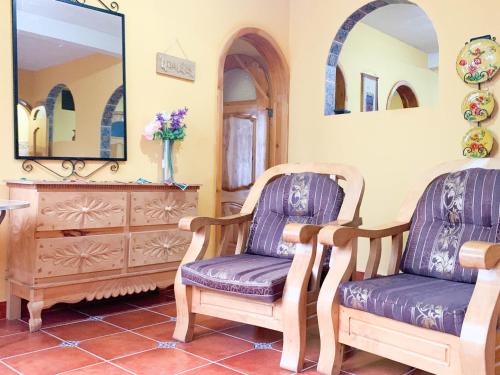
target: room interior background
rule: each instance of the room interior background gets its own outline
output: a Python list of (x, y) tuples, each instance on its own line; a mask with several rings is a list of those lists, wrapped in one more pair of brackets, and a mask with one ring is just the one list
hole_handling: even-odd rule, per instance
[[(126, 17), (127, 106), (128, 161), (121, 164), (118, 174), (102, 170), (92, 179), (130, 181), (142, 177), (156, 182), (160, 177), (161, 144), (144, 141), (142, 135), (144, 126), (156, 111), (187, 106), (190, 110), (188, 121), (188, 138), (176, 146), (176, 180), (183, 182), (201, 184), (199, 214), (214, 215), (215, 209), (217, 111), (217, 84), (219, 57), (226, 42), (239, 30), (246, 27), (256, 27), (264, 30), (273, 37), (288, 60), (291, 73), (290, 101), (289, 162), (338, 162), (357, 166), (366, 179), (366, 191), (361, 214), (366, 225), (381, 224), (394, 217), (408, 188), (426, 169), (440, 162), (461, 158), (461, 139), (470, 126), (460, 113), (460, 103), (471, 88), (459, 80), (455, 71), (455, 59), (463, 44), (473, 37), (489, 34), (500, 37), (497, 0), (487, 0), (473, 5), (464, 0), (444, 3), (431, 0), (415, 0), (432, 21), (437, 32), (440, 53), (437, 106), (431, 107), (331, 116), (324, 116), (326, 62), (331, 44), (339, 27), (351, 13), (367, 3), (363, 0), (210, 0), (185, 0), (181, 2), (120, 0), (120, 10)], [(0, 4), (0, 75), (3, 89), (0, 93), (0, 112), (3, 116), (0, 155), (0, 180), (24, 177), (32, 179), (53, 179), (51, 175), (39, 170), (27, 175), (21, 168), (22, 161), (14, 159), (12, 87), (12, 58), (10, 2), (3, 0)], [(197, 81), (191, 82), (156, 75), (155, 55), (173, 46), (167, 53), (182, 56), (174, 43), (178, 39), (189, 58), (197, 63)], [(8, 224), (0, 226), (0, 269), (5, 270)], [(493, 118), (485, 124), (499, 140), (498, 114), (494, 114)], [(485, 85), (494, 95), (500, 90), (500, 80), (497, 76), (492, 82)], [(359, 269), (365, 265), (367, 243), (361, 243)], [(0, 300), (4, 299), (3, 270), (0, 274)], [(0, 200), (8, 197), (7, 188), (0, 186)], [(381, 95), (379, 105), (385, 105), (386, 98)], [(498, 156), (497, 145), (492, 156)]]

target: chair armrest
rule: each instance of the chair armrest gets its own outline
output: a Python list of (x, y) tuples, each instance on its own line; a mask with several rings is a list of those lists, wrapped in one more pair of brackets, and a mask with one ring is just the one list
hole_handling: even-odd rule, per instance
[(344, 226), (353, 227), (361, 225), (362, 221), (361, 217), (353, 220), (336, 220), (336, 221), (321, 225), (304, 224), (292, 223), (286, 225), (284, 229), (283, 235), (283, 239), (288, 242), (297, 243), (302, 243), (304, 244), (310, 242), (313, 236), (316, 236), (321, 229), (328, 225)]
[(212, 225), (218, 225), (222, 226), (243, 223), (251, 220), (254, 214), (236, 214), (232, 215), (218, 218), (205, 217), (201, 216), (193, 217), (185, 217), (181, 218), (178, 225), (179, 229), (186, 231), (195, 232), (199, 229), (205, 226)]
[(410, 229), (410, 222), (395, 222), (373, 229), (349, 227), (336, 225), (327, 225), (320, 231), (318, 239), (321, 244), (326, 245), (341, 247), (345, 246), (349, 241), (355, 238), (360, 237), (375, 239), (398, 235)]
[(459, 257), (461, 265), (466, 268), (489, 269), (495, 268), (500, 260), (500, 243), (493, 243), (474, 241), (470, 241), (463, 244), (460, 250)]

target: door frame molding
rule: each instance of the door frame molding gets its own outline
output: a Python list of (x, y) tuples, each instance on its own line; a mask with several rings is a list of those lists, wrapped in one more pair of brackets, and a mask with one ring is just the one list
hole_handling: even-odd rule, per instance
[(289, 95), (290, 73), (288, 64), (284, 55), (273, 37), (263, 30), (255, 27), (245, 27), (232, 34), (224, 44), (219, 60), (218, 67), (217, 102), (216, 171), (216, 215), (220, 216), (221, 212), (220, 195), (222, 191), (222, 161), (224, 106), (223, 96), (224, 80), (224, 67), (226, 58), (231, 47), (236, 40), (242, 38), (256, 48), (257, 50), (267, 62), (270, 82), (270, 100), (273, 116), (269, 122), (270, 129), (269, 136), (269, 156), (268, 161), (270, 167), (279, 164), (288, 162), (289, 112)]

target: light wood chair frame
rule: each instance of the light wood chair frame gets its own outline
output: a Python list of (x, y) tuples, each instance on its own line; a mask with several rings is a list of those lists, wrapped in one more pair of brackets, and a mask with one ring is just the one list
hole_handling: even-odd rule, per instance
[[(286, 281), (282, 298), (271, 303), (235, 296), (230, 294), (196, 286), (187, 286), (182, 283), (180, 267), (177, 273), (175, 283), (175, 293), (177, 308), (177, 319), (173, 338), (186, 343), (192, 340), (195, 318), (197, 313), (239, 322), (283, 332), (283, 350), (280, 366), (291, 371), (299, 371), (303, 368), (306, 339), (306, 329), (308, 321), (316, 317), (316, 307), (324, 258), (323, 247), (317, 245), (317, 235), (322, 226), (309, 225), (297, 227), (292, 223), (285, 227), (285, 237), (299, 241)], [(179, 224), (180, 229), (193, 232), (193, 238), (190, 246), (180, 265), (202, 259), (205, 255), (208, 245), (211, 225), (224, 227), (237, 226), (238, 238), (235, 252), (228, 250), (226, 245), (230, 231), (225, 230), (215, 256), (241, 254), (245, 249), (249, 228), (257, 204), (265, 185), (279, 176), (295, 173), (310, 172), (329, 175), (343, 181), (341, 185), (346, 195), (335, 224), (357, 226), (361, 224), (359, 210), (364, 190), (364, 180), (356, 169), (347, 165), (311, 163), (312, 164), (282, 164), (268, 170), (255, 182), (239, 214), (219, 218), (199, 217), (187, 217), (182, 219)]]
[(499, 300), (500, 284), (500, 244), (477, 242), (467, 242), (461, 248), (459, 257), (461, 266), (480, 270), (465, 317), (460, 337), (412, 325), (358, 310), (341, 306), (339, 299), (339, 284), (349, 280), (356, 267), (356, 254), (351, 245), (360, 237), (370, 238), (370, 251), (364, 277), (366, 279), (376, 277), (382, 250), (381, 239), (387, 237), (392, 238), (388, 275), (398, 274), (403, 245), (403, 233), (410, 229), (412, 215), (426, 187), (437, 177), (445, 173), (472, 168), (500, 169), (500, 158), (478, 160), (463, 160), (442, 164), (433, 170), (415, 186), (406, 199), (395, 222), (374, 229), (344, 228), (335, 225), (324, 227), (317, 236), (320, 244), (337, 246), (332, 254), (331, 268), (322, 286), (318, 299), (318, 319), (321, 343), (318, 372), (324, 374), (339, 374), (342, 364), (344, 344), (436, 374), (457, 375), (490, 375), (500, 373), (500, 341), (499, 320), (500, 304)]

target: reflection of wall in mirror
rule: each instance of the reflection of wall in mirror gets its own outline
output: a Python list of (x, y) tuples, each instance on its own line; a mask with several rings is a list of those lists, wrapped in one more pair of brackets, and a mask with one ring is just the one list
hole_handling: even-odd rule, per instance
[[(359, 21), (350, 33), (341, 51), (339, 61), (342, 66), (346, 84), (348, 98), (361, 98), (360, 73), (367, 72), (379, 77), (378, 88), (379, 110), (385, 110), (388, 96), (394, 84), (402, 80), (407, 81), (412, 85), (419, 100), (419, 105), (432, 107), (437, 104), (438, 88), (438, 72), (428, 69), (427, 54), (401, 41), (363, 23)], [(360, 108), (358, 100), (351, 100), (347, 105), (347, 109), (353, 112), (359, 112)]]
[(52, 156), (99, 157), (100, 153), (100, 134), (101, 118), (105, 104), (115, 89), (123, 83), (121, 59), (101, 54), (95, 54), (71, 61), (63, 64), (36, 71), (19, 70), (19, 96), (31, 103), (44, 102), (50, 90), (57, 84), (64, 83), (70, 90), (73, 96), (76, 109), (75, 114), (77, 135), (74, 142), (70, 141), (61, 142), (54, 148)]

